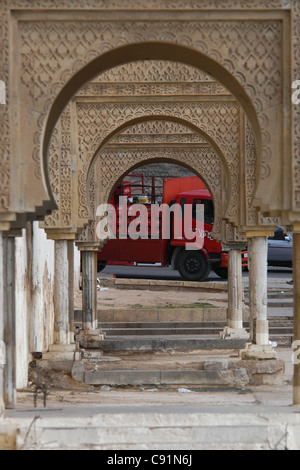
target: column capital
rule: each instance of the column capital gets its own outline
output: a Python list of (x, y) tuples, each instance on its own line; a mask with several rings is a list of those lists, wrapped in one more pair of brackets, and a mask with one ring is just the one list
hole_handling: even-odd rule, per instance
[(98, 252), (99, 251), (101, 247), (98, 242), (76, 242), (76, 245), (80, 252), (81, 251), (94, 251)]
[(245, 243), (236, 243), (230, 242), (226, 242), (222, 244), (223, 249), (227, 250), (225, 251), (232, 250), (245, 250), (247, 246), (248, 245), (244, 242)]
[(293, 233), (298, 233), (299, 235), (300, 231), (300, 222), (294, 222), (292, 226), (292, 229)]
[(12, 229), (10, 230), (2, 233), (3, 237), (8, 238), (12, 238), (21, 237), (22, 235), (22, 229)]
[(56, 229), (44, 229), (46, 233), (47, 237), (47, 239), (58, 240), (75, 240), (76, 238), (76, 233), (74, 232), (59, 231)]
[(273, 236), (275, 230), (267, 228), (269, 229), (255, 230), (251, 230), (244, 232), (243, 231), (243, 236), (249, 239), (250, 238), (266, 237)]

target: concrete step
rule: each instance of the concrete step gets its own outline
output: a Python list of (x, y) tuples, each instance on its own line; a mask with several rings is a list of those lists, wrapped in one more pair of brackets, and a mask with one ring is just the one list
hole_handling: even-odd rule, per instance
[[(196, 321), (192, 322), (181, 321), (173, 322), (154, 321), (148, 322), (142, 321), (140, 322), (100, 322), (99, 324), (102, 329), (111, 329), (115, 328), (124, 329), (153, 329), (157, 328), (164, 329), (190, 328), (188, 329), (214, 328), (218, 328), (223, 329), (226, 325), (226, 321), (206, 321), (200, 322)], [(269, 324), (271, 327), (280, 326), (288, 326), (293, 327), (293, 316), (277, 316), (273, 317), (268, 317)], [(244, 321), (243, 324), (245, 328), (249, 328), (249, 321)]]
[[(294, 304), (294, 300), (293, 299), (285, 298), (274, 298), (272, 299), (268, 299), (267, 307), (270, 308), (276, 307), (279, 308), (293, 308)], [(245, 305), (249, 305), (249, 299), (246, 298), (245, 301)]]
[(164, 329), (187, 328), (202, 328), (206, 327), (215, 328), (223, 328), (227, 324), (223, 321), (219, 321), (208, 322), (210, 321), (202, 322), (187, 322), (183, 321), (171, 322), (144, 322), (99, 322), (101, 329), (111, 329), (116, 327), (118, 328), (127, 329), (125, 328), (138, 329), (159, 328)]
[(212, 349), (243, 349), (246, 340), (234, 339), (221, 340), (217, 335), (204, 335), (196, 337), (183, 335), (179, 338), (178, 335), (170, 335), (167, 339), (165, 333), (164, 335), (155, 337), (147, 336), (146, 335), (141, 338), (134, 336), (121, 337), (119, 336), (111, 336), (101, 341), (94, 341), (84, 340), (80, 341), (80, 347), (86, 349), (101, 349), (104, 353), (121, 351), (150, 352), (171, 350), (182, 351), (189, 351), (201, 349), (203, 350)]
[[(219, 333), (226, 327), (226, 322), (218, 321), (211, 322), (103, 322), (99, 325), (101, 329), (105, 334), (105, 338), (103, 342), (99, 343), (94, 343), (95, 347), (101, 347), (105, 352), (116, 351), (118, 347), (120, 350), (151, 351), (159, 351), (163, 349), (168, 349), (181, 350), (205, 348), (205, 349), (220, 348), (220, 342)], [(269, 319), (269, 324), (270, 340), (282, 346), (290, 345), (293, 339), (293, 321), (292, 317), (275, 317)], [(81, 342), (81, 347), (89, 347), (91, 343)], [(249, 331), (249, 321), (244, 322), (245, 329)]]
[(116, 328), (109, 329), (105, 328), (102, 328), (102, 331), (106, 333), (106, 337), (111, 336), (141, 336), (145, 335), (149, 336), (178, 335), (191, 335), (195, 336), (200, 335), (217, 335), (222, 329), (221, 327), (217, 328), (203, 327), (201, 328), (170, 328), (172, 329), (164, 328)]
[[(201, 328), (171, 328), (173, 329), (161, 328), (118, 328), (111, 328), (113, 329), (102, 328), (102, 332), (104, 332), (107, 338), (112, 336), (116, 337), (133, 336), (171, 336), (190, 335), (194, 336), (201, 335), (218, 335), (223, 329), (222, 327), (218, 328), (203, 327)], [(269, 330), (270, 335), (293, 334), (293, 327), (279, 327), (271, 326)]]
[(192, 351), (173, 351), (169, 354), (165, 351), (157, 351), (156, 354), (151, 354), (147, 351), (141, 351), (138, 355), (131, 350), (124, 354), (119, 350), (114, 353), (104, 353), (96, 364), (86, 360), (72, 364), (72, 379), (95, 386), (104, 386), (157, 387), (172, 390), (177, 387), (193, 387), (193, 391), (208, 389), (244, 389), (251, 385), (272, 384), (282, 380), (284, 369), (284, 362), (275, 358), (261, 359), (257, 362), (244, 359), (240, 356), (239, 352), (233, 349), (223, 350), (218, 356), (215, 350), (203, 350)]
[(292, 308), (294, 305), (294, 299), (268, 299), (268, 307), (270, 307), (285, 308), (283, 307)]
[[(140, 468), (146, 468), (148, 464), (160, 464), (159, 451), (176, 451), (162, 455), (168, 465), (176, 465), (175, 455), (179, 458), (185, 456), (182, 465), (193, 466), (195, 456), (189, 451), (196, 450), (298, 450), (296, 435), (299, 425), (298, 421), (286, 412), (279, 420), (276, 413), (261, 408), (255, 413), (242, 406), (239, 410), (227, 409), (218, 411), (201, 407), (196, 410), (191, 407), (180, 408), (171, 406), (143, 407), (124, 407), (110, 411), (105, 407), (91, 408), (87, 414), (77, 409), (77, 414), (64, 413), (60, 410), (58, 416), (53, 412), (51, 417), (39, 413), (39, 418), (35, 421), (34, 426), (30, 426), (31, 415), (23, 419), (24, 424), (20, 423), (17, 435), (17, 450), (133, 450), (132, 457), (139, 459)], [(130, 464), (138, 468), (138, 463), (121, 460), (129, 455), (110, 453), (103, 458), (102, 464)], [(139, 449), (150, 452), (138, 454)], [(118, 461), (108, 460), (108, 458), (119, 459)]]

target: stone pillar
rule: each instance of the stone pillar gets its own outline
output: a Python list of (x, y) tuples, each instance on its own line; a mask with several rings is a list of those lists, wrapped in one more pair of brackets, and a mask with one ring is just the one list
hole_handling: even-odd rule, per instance
[(250, 319), (250, 338), (253, 344), (248, 344), (246, 350), (242, 352), (242, 357), (247, 358), (278, 358), (273, 348), (269, 343), (269, 332), (267, 316), (267, 236), (255, 236), (248, 240), (249, 278), (249, 297)]
[(3, 378), (4, 376), (4, 390), (3, 392), (5, 408), (14, 408), (16, 404), (16, 329), (15, 306), (15, 237), (9, 234), (3, 237), (3, 309), (4, 313), (3, 324), (3, 334), (5, 345), (5, 362)]
[(243, 290), (242, 281), (241, 258), (241, 249), (232, 249), (229, 251), (228, 262), (228, 326), (232, 328), (238, 329), (243, 328), (242, 308), (243, 304)]
[(227, 325), (221, 335), (224, 338), (241, 338), (248, 339), (249, 335), (243, 327), (243, 295), (242, 270), (241, 247), (231, 248), (228, 254), (228, 304)]
[(97, 251), (93, 250), (87, 250), (85, 249), (82, 253), (82, 312), (83, 330), (91, 330), (96, 329), (98, 325), (97, 318)]
[(54, 299), (54, 304), (55, 318), (54, 322), (55, 340), (54, 339), (55, 344), (69, 344), (70, 340), (69, 333), (69, 275), (68, 252), (68, 240), (55, 240), (55, 275), (54, 284), (55, 288)]
[(293, 401), (294, 405), (300, 405), (300, 357), (299, 353), (300, 335), (300, 233), (293, 233), (293, 271), (294, 293), (294, 343), (296, 351), (298, 351), (293, 354), (295, 355), (294, 360), (293, 394)]
[(68, 240), (67, 252), (68, 262), (68, 292), (69, 298), (68, 302), (69, 332), (69, 340), (72, 344), (74, 341), (74, 244), (73, 240)]
[(90, 341), (98, 341), (104, 339), (104, 335), (98, 327), (97, 312), (97, 253), (100, 245), (96, 243), (79, 242), (78, 246), (81, 252), (82, 270), (82, 329), (76, 337), (82, 347), (87, 348)]
[(253, 237), (248, 245), (249, 258), (250, 262), (249, 271), (249, 296), (250, 318), (250, 323), (251, 337), (254, 344), (261, 345), (269, 344), (269, 336), (267, 314), (267, 237)]
[(48, 351), (43, 353), (43, 360), (48, 361), (56, 361), (55, 367), (59, 368), (60, 366), (65, 367), (64, 361), (77, 361), (81, 359), (81, 355), (77, 344), (74, 339), (74, 242), (72, 234), (69, 237), (65, 234), (56, 234), (50, 233), (55, 242), (55, 262), (54, 285), (54, 344), (50, 345)]

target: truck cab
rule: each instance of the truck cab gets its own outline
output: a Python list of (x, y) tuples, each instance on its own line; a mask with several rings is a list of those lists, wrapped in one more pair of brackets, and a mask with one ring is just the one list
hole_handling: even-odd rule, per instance
[[(198, 177), (188, 177), (164, 181), (164, 193), (163, 204), (170, 208), (169, 215), (174, 219), (166, 221), (162, 215), (159, 218), (159, 237), (152, 238), (150, 234), (152, 226), (151, 209), (158, 205), (154, 198), (140, 199), (136, 202), (143, 203), (148, 209), (148, 236), (145, 238), (131, 239), (129, 235), (125, 238), (119, 237), (109, 240), (98, 254), (98, 270), (108, 264), (161, 264), (161, 266), (170, 266), (178, 271), (183, 279), (191, 281), (201, 281), (207, 278), (212, 268), (217, 275), (223, 278), (227, 278), (228, 258), (228, 253), (222, 250), (222, 245), (213, 238), (211, 234), (214, 222), (214, 207), (211, 195)], [(170, 232), (167, 240), (162, 234), (166, 223), (170, 223), (169, 227)], [(202, 224), (198, 223), (199, 211), (196, 210), (198, 205), (202, 205), (204, 211), (200, 212), (203, 219)], [(181, 236), (178, 237), (174, 226), (175, 220), (181, 225)], [(242, 265), (247, 267), (247, 252), (242, 253)], [(126, 208), (128, 224), (132, 222), (130, 215), (130, 204)], [(181, 208), (179, 222), (175, 215), (176, 208)], [(120, 192), (116, 192), (113, 204), (117, 205)], [(187, 231), (195, 233), (195, 237), (186, 236)], [(198, 247), (194, 242), (201, 238), (202, 243)], [(192, 188), (178, 192), (178, 187)], [(191, 210), (191, 217), (186, 216), (186, 209)], [(174, 211), (170, 210), (175, 203)], [(126, 190), (128, 185), (123, 185)], [(135, 195), (132, 199), (134, 204)], [(186, 227), (191, 222), (191, 226)]]

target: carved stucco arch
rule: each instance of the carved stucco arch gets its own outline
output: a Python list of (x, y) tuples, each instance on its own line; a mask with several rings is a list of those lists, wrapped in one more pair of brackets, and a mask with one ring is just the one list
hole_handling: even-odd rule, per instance
[[(143, 164), (165, 162), (174, 163), (189, 169), (204, 181), (212, 196), (215, 208), (215, 222), (212, 234), (220, 241), (225, 237), (222, 231), (222, 222), (225, 218), (228, 200), (224, 196), (223, 192), (225, 187), (227, 195), (230, 184), (230, 174), (227, 167), (227, 163), (222, 152), (214, 142), (210, 143), (211, 139), (201, 130), (187, 122), (176, 117), (150, 116), (144, 116), (143, 118), (135, 119), (126, 123), (113, 131), (97, 149), (91, 162), (87, 173), (86, 186), (88, 206), (91, 218), (82, 238), (86, 241), (94, 238), (95, 207), (102, 203), (108, 203), (116, 184), (129, 172)], [(156, 148), (127, 150), (126, 158), (119, 157), (119, 153), (123, 154), (120, 146), (120, 152), (109, 150), (109, 143), (117, 136), (121, 134), (124, 130), (129, 129), (139, 123), (151, 121), (169, 121), (178, 123), (197, 134), (210, 145), (204, 148), (200, 146), (196, 148), (164, 148), (161, 155)], [(95, 186), (100, 186), (100, 192), (95, 191)]]
[[(106, 2), (76, 0), (76, 5), (68, 0), (59, 3), (55, 0), (12, 0), (0, 4), (1, 37), (3, 65), (1, 78), (7, 82), (7, 108), (1, 108), (0, 113), (3, 124), (3, 141), (5, 148), (0, 163), (4, 176), (0, 188), (0, 214), (3, 225), (22, 212), (25, 217), (44, 216), (47, 209), (55, 207), (47, 174), (47, 151), (53, 129), (62, 109), (79, 87), (90, 78), (85, 75), (87, 71), (96, 76), (101, 70), (92, 70), (103, 59), (103, 70), (127, 60), (137, 60), (129, 47), (140, 47), (140, 59), (146, 59), (150, 56), (171, 59), (173, 49), (175, 59), (205, 69), (223, 84), (229, 78), (227, 87), (241, 103), (254, 130), (261, 173), (254, 199), (261, 207), (261, 198), (265, 199), (264, 211), (272, 210), (287, 214), (294, 208), (297, 212), (299, 187), (296, 176), (289, 174), (292, 162), (298, 176), (299, 160), (297, 127), (299, 120), (298, 108), (291, 116), (291, 70), (297, 74), (299, 69), (299, 0), (291, 0), (283, 5), (282, 0), (255, 0), (247, 2), (240, 0), (225, 1), (205, 0), (199, 3), (191, 0), (174, 5), (164, 1), (140, 1), (137, 9), (137, 1), (127, 0), (124, 13), (124, 1), (115, 0), (107, 6)], [(295, 135), (292, 158), (288, 155), (292, 145), (291, 134), (284, 125), (291, 119)], [(28, 184), (36, 189), (25, 194)], [(182, 48), (182, 54), (175, 52), (176, 47)], [(298, 218), (297, 213), (291, 213), (291, 217)], [(116, 57), (121, 50), (124, 57)], [(148, 40), (151, 48), (145, 47)], [(82, 83), (75, 81), (81, 77)]]
[[(226, 217), (227, 212), (227, 208), (231, 200), (231, 189), (232, 185), (231, 178), (232, 176), (228, 167), (228, 163), (223, 152), (216, 142), (202, 129), (190, 122), (177, 116), (151, 115), (146, 115), (141, 117), (130, 120), (126, 122), (119, 127), (113, 130), (110, 134), (105, 137), (96, 150), (90, 162), (86, 179), (86, 191), (88, 196), (93, 169), (95, 164), (107, 146), (117, 135), (121, 134), (124, 130), (128, 129), (141, 122), (158, 121), (173, 122), (182, 125), (196, 134), (200, 136), (208, 143), (218, 159), (222, 173), (226, 181), (227, 193), (227, 204), (225, 208), (223, 208), (224, 213), (223, 216)], [(195, 161), (192, 157), (189, 164), (189, 156), (182, 161), (182, 165), (185, 166), (195, 172), (200, 178), (199, 170), (195, 165)], [(103, 202), (108, 202), (110, 197), (111, 190), (107, 190), (103, 196), (104, 198)], [(133, 165), (136, 166), (147, 160), (142, 156), (144, 150), (140, 150), (140, 161)], [(205, 178), (208, 186), (213, 191), (212, 183), (206, 174)], [(218, 180), (218, 186), (221, 187), (221, 182)], [(112, 178), (108, 177), (107, 180), (110, 182)], [(166, 161), (171, 159), (170, 157), (166, 157)]]
[[(119, 172), (115, 172), (114, 177), (110, 179), (110, 184), (105, 190), (100, 200), (101, 202), (108, 203), (113, 192), (118, 183), (129, 173), (140, 166), (152, 163), (173, 163), (188, 169), (201, 179), (206, 185), (212, 196), (215, 209), (215, 220), (212, 235), (221, 242), (223, 237), (222, 230), (222, 215), (224, 209), (222, 203), (223, 199), (222, 190), (220, 183), (222, 176), (222, 170), (220, 161), (213, 149), (209, 148), (203, 153), (203, 149), (195, 150), (192, 155), (189, 149), (183, 148), (179, 150), (168, 149), (164, 152), (164, 156), (159, 154), (156, 149), (143, 150), (141, 151), (136, 150), (128, 151), (129, 159), (127, 163), (124, 167), (119, 167)], [(99, 154), (96, 165), (102, 166), (106, 169), (106, 165), (107, 161), (110, 156), (115, 157), (114, 152), (104, 149)], [(89, 177), (89, 186), (92, 186), (91, 181), (94, 180), (92, 171)], [(189, 155), (183, 155), (189, 152)]]
[[(83, 164), (79, 176), (81, 191), (79, 210), (81, 218), (89, 217), (87, 207), (86, 196), (87, 186), (83, 187), (88, 179), (87, 175), (91, 165), (101, 149), (113, 136), (127, 127), (144, 120), (173, 120), (183, 124), (201, 135), (215, 150), (223, 162), (228, 191), (228, 211), (225, 216), (233, 224), (238, 224), (239, 206), (239, 148), (240, 140), (239, 131), (240, 108), (236, 102), (224, 103), (175, 103), (158, 104), (148, 103), (135, 103), (115, 105), (81, 103), (77, 104), (77, 113), (79, 117), (78, 131), (79, 135), (79, 152), (83, 157)], [(94, 125), (93, 129), (97, 129), (92, 137), (89, 118), (89, 114)], [(110, 123), (106, 122), (105, 116), (110, 116)], [(213, 121), (218, 116), (218, 122)], [(104, 118), (101, 113), (105, 111)], [(224, 132), (220, 131), (224, 127)]]
[(47, 168), (47, 160), (48, 148), (53, 129), (58, 118), (64, 107), (81, 86), (89, 80), (103, 71), (118, 65), (135, 60), (157, 59), (158, 60), (172, 60), (196, 67), (204, 70), (224, 84), (233, 95), (236, 96), (239, 102), (244, 109), (252, 126), (256, 141), (258, 165), (257, 166), (258, 172), (261, 166), (261, 133), (258, 118), (254, 105), (244, 89), (236, 78), (222, 65), (215, 60), (199, 51), (176, 44), (160, 42), (141, 43), (132, 44), (107, 52), (96, 58), (76, 73), (72, 77), (57, 96), (53, 103), (49, 113), (44, 131), (43, 153), (44, 159), (44, 165), (49, 192), (51, 191)]

